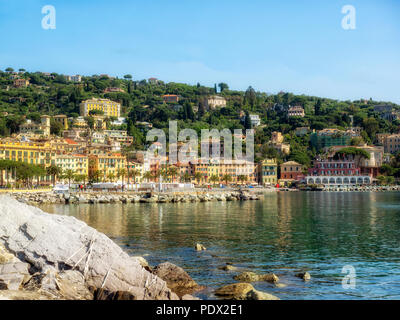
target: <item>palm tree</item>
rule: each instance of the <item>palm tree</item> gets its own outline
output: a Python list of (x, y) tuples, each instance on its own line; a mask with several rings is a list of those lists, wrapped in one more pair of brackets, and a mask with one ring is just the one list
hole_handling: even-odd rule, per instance
[(216, 175), (212, 175), (210, 178), (210, 182), (214, 183), (219, 181), (219, 177)]
[(122, 177), (122, 184), (124, 184), (124, 179), (127, 173), (126, 169), (122, 168), (123, 169), (118, 169), (117, 172), (117, 178)]
[(224, 181), (227, 186), (229, 181), (230, 182), (232, 180), (232, 176), (228, 174), (225, 174), (224, 176), (223, 174), (222, 181)]
[(191, 178), (190, 174), (187, 172), (185, 172), (182, 176), (183, 181), (186, 182), (190, 182)]
[(65, 170), (62, 176), (63, 176), (63, 178), (68, 180), (68, 183), (70, 189), (71, 180), (74, 179), (75, 175), (75, 173), (72, 169), (69, 169)]
[(244, 175), (239, 175), (238, 177), (238, 181), (241, 181), (239, 182), (244, 183), (247, 179), (248, 178)]
[(46, 168), (46, 171), (48, 175), (52, 176), (52, 183), (54, 187), (56, 181), (56, 177), (62, 174), (62, 169), (58, 166), (54, 165), (50, 165), (50, 166)]
[(173, 183), (175, 180), (175, 176), (177, 175), (178, 171), (177, 167), (173, 166), (174, 167), (170, 167), (168, 170), (168, 175), (171, 176), (172, 180)]
[(136, 183), (136, 177), (140, 175), (140, 171), (136, 169), (132, 169), (134, 170), (130, 170), (128, 175), (129, 177), (133, 177), (134, 183), (135, 185)]
[(153, 178), (153, 176), (151, 172), (150, 171), (146, 171), (143, 175), (143, 178), (147, 180), (148, 183), (149, 181), (149, 180)]
[(115, 176), (113, 172), (109, 172), (111, 173), (108, 173), (107, 177), (110, 182), (113, 182), (115, 178)]
[(202, 175), (200, 172), (196, 172), (194, 175), (194, 179), (196, 180), (197, 184), (200, 184), (201, 181), (203, 176)]

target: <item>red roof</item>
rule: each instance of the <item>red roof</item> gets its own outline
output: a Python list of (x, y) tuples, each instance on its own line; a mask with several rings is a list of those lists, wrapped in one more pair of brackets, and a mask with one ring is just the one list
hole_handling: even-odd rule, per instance
[(69, 144), (78, 144), (78, 143), (71, 139), (66, 138), (65, 141)]

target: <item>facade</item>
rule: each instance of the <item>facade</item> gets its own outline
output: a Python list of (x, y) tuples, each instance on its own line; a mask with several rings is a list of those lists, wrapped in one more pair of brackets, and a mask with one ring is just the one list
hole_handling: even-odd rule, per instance
[(302, 171), (304, 167), (300, 164), (294, 161), (289, 161), (284, 163), (283, 163), (280, 168), (281, 168), (280, 177), (281, 180), (298, 181), (304, 176)]
[(53, 117), (54, 120), (58, 122), (62, 125), (64, 130), (68, 130), (68, 119), (66, 115), (57, 115)]
[(288, 110), (288, 117), (304, 117), (305, 115), (304, 109), (300, 106), (290, 106)]
[[(260, 125), (261, 124), (261, 120), (259, 116), (259, 115), (250, 114), (249, 116), (250, 118), (251, 125), (252, 127), (256, 127)], [(244, 123), (246, 119), (246, 115), (245, 114), (242, 118), (241, 116), (241, 122), (243, 122)]]
[(258, 163), (258, 178), (259, 176), (258, 182), (262, 185), (266, 186), (267, 185), (276, 185), (278, 181), (277, 171), (278, 167), (276, 159), (266, 159)]
[(274, 131), (273, 133), (272, 131), (271, 142), (271, 143), (276, 144), (278, 144), (283, 143), (284, 139), (284, 138), (281, 132), (278, 132)]
[(116, 87), (108, 87), (104, 90), (104, 93), (121, 92), (125, 92), (122, 88)]
[(65, 77), (67, 81), (76, 82), (81, 82), (81, 77), (82, 76), (78, 75), (69, 76), (68, 75), (66, 76)]
[(30, 120), (28, 120), (23, 124), (19, 127), (20, 133), (24, 134), (28, 134), (30, 133), (39, 135), (47, 137), (50, 136), (50, 117), (46, 115), (42, 115), (44, 116), (41, 116), (41, 121), (40, 123), (36, 123)]
[(226, 99), (223, 97), (216, 95), (212, 96), (211, 96), (205, 99), (204, 104), (205, 102), (205, 108), (208, 110), (213, 110), (211, 109), (226, 107)]
[(88, 171), (89, 165), (88, 157), (86, 155), (76, 154), (60, 154), (56, 155), (56, 165), (62, 169), (63, 171), (68, 170), (72, 170), (75, 174), (84, 175), (88, 176), (89, 170)]
[(115, 181), (122, 177), (118, 177), (118, 174), (122, 169), (126, 169), (126, 157), (118, 153), (103, 153), (105, 154), (89, 155), (89, 176), (93, 176), (97, 171), (100, 175), (100, 179), (103, 181), (107, 181), (111, 180), (109, 176), (113, 176)]
[(368, 175), (362, 175), (360, 168), (358, 168), (353, 160), (333, 160), (330, 159), (326, 160), (318, 160), (314, 162), (314, 167), (309, 169), (309, 174), (305, 179), (307, 184), (315, 185), (334, 186), (361, 185), (367, 185), (372, 183), (372, 177)]
[(400, 151), (400, 134), (394, 134), (386, 137), (385, 138), (383, 143), (384, 147), (384, 152), (387, 153), (395, 154)]
[(166, 103), (178, 103), (180, 99), (181, 98), (177, 95), (166, 94), (168, 95), (163, 95), (163, 101)]
[(324, 148), (327, 148), (335, 146), (349, 146), (352, 136), (345, 132), (338, 129), (324, 129), (317, 132), (312, 133), (310, 137), (310, 141), (312, 146), (318, 151)]
[(29, 80), (25, 79), (15, 79), (13, 82), (14, 87), (19, 88), (24, 88), (28, 86), (29, 86), (30, 83)]
[(120, 112), (121, 106), (119, 103), (112, 101), (108, 99), (101, 99), (93, 98), (81, 102), (80, 107), (80, 113), (82, 117), (88, 116), (90, 111), (95, 110), (103, 111), (105, 117), (115, 117), (119, 118), (120, 116)]

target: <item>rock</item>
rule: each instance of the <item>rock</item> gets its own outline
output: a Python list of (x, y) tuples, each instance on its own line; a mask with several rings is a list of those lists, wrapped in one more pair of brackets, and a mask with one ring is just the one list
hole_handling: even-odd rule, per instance
[(101, 289), (94, 289), (93, 298), (93, 300), (137, 300), (136, 296), (129, 292), (123, 291), (118, 291), (112, 292), (107, 290)]
[(166, 282), (168, 287), (180, 297), (188, 293), (192, 293), (194, 291), (201, 289), (201, 287), (180, 267), (168, 262), (166, 262), (161, 264), (154, 268), (153, 273), (162, 279)]
[(236, 284), (232, 284), (224, 286), (220, 288), (215, 291), (215, 295), (226, 299), (241, 300), (245, 299), (247, 296), (248, 292), (249, 292), (255, 289), (254, 288), (251, 284), (247, 283), (234, 283)]
[[(45, 213), (41, 210), (21, 203), (7, 196), (0, 196), (0, 244), (4, 245), (11, 254), (18, 254), (19, 259), (30, 264), (30, 271), (44, 273), (50, 268), (54, 268), (56, 275), (64, 271), (72, 269), (78, 271), (83, 275), (86, 285), (110, 291), (128, 291), (140, 300), (161, 299), (178, 299), (178, 296), (170, 291), (163, 280), (147, 271), (142, 267), (137, 259), (133, 259), (108, 237), (73, 217)], [(49, 275), (49, 285), (51, 282), (53, 275)]]
[(14, 260), (15, 256), (7, 251), (4, 247), (4, 246), (0, 244), (0, 265), (3, 264), (10, 262)]
[(283, 288), (287, 287), (287, 285), (282, 283), (275, 283), (275, 287), (279, 288)]
[(0, 300), (52, 300), (54, 299), (50, 296), (37, 292), (18, 290), (19, 291), (11, 290), (0, 290)]
[(279, 298), (270, 294), (263, 292), (255, 290), (251, 284), (247, 283), (238, 283), (229, 285), (220, 288), (215, 291), (215, 295), (225, 299), (234, 300), (280, 300)]
[(13, 259), (8, 262), (4, 264), (0, 264), (0, 281), (2, 290), (19, 290), (20, 286), (28, 279), (29, 275), (28, 267), (29, 269), (29, 264), (21, 262), (22, 261), (16, 262), (12, 262), (15, 260)]
[(263, 292), (256, 290), (252, 290), (248, 292), (246, 296), (246, 300), (280, 300), (279, 298), (271, 294), (264, 292)]
[(196, 243), (195, 247), (196, 251), (203, 251), (207, 249), (202, 245), (202, 244)]
[(227, 265), (220, 267), (218, 269), (226, 271), (237, 271), (237, 267), (230, 265), (227, 264)]
[(238, 281), (248, 282), (265, 281), (272, 282), (274, 283), (279, 281), (279, 279), (276, 275), (272, 273), (263, 275), (259, 275), (253, 272), (244, 272), (239, 275), (235, 276), (234, 279)]
[(181, 300), (201, 300), (200, 298), (192, 296), (193, 295), (185, 294), (186, 295), (182, 296)]
[(140, 256), (133, 256), (135, 257), (131, 257), (137, 259), (142, 267), (147, 270), (147, 271), (152, 272), (152, 270), (147, 261), (147, 260)]
[(309, 272), (299, 272), (301, 273), (297, 273), (295, 276), (304, 280), (305, 281), (307, 281), (311, 279), (311, 274), (310, 276)]

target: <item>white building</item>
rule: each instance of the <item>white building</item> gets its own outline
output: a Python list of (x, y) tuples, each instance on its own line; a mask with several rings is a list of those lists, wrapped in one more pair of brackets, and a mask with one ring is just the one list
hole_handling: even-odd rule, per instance
[(315, 185), (334, 186), (358, 185), (370, 185), (372, 182), (372, 178), (369, 176), (306, 176), (305, 178), (306, 184), (310, 185), (317, 184)]

